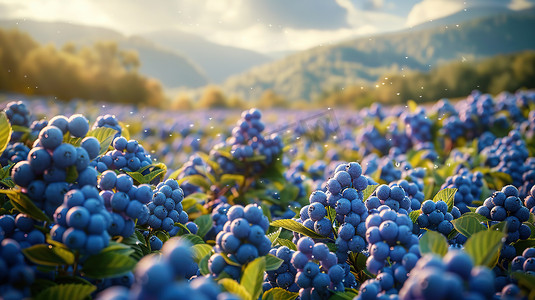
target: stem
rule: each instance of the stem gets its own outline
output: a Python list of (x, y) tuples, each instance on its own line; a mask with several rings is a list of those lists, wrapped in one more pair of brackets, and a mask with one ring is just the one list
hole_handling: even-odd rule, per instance
[(74, 262), (72, 275), (75, 276), (76, 276), (77, 271), (78, 267), (78, 263), (80, 255), (79, 251), (76, 251), (75, 254), (75, 258)]

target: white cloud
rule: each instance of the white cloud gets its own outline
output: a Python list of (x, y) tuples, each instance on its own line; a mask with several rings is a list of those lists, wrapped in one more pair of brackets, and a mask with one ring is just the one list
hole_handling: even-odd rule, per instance
[(144, 0), (46, 0), (34, 1), (0, 0), (0, 18), (26, 18), (44, 21), (62, 21), (107, 27), (129, 34), (143, 33), (165, 29), (177, 29), (202, 36), (210, 40), (223, 44), (241, 47), (262, 52), (299, 50), (364, 35), (404, 28), (405, 17), (385, 12), (387, 8), (393, 6), (389, 0), (368, 0), (373, 10), (367, 10), (355, 0), (290, 0), (208, 0), (204, 1), (192, 0), (153, 0), (149, 2)]
[(464, 9), (465, 7), (464, 1), (444, 0), (424, 0), (413, 7), (407, 18), (406, 25), (410, 27), (432, 20), (444, 17), (460, 11)]
[(407, 18), (407, 26), (411, 27), (431, 20), (435, 20), (461, 11), (465, 9), (475, 9), (485, 7), (500, 7), (506, 9), (520, 10), (530, 8), (535, 6), (535, 0), (424, 0), (413, 7)]
[(513, 10), (519, 10), (528, 9), (534, 7), (535, 7), (535, 0), (512, 0), (510, 4), (509, 3), (509, 8)]

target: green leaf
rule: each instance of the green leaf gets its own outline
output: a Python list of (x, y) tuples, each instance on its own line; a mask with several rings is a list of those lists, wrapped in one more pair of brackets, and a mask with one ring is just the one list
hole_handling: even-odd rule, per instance
[(96, 138), (99, 142), (100, 144), (100, 150), (99, 155), (102, 155), (108, 151), (108, 149), (117, 133), (118, 132), (114, 129), (106, 127), (100, 127), (89, 131), (86, 136), (92, 136)]
[(247, 264), (241, 278), (241, 284), (245, 289), (250, 294), (251, 300), (257, 300), (262, 290), (262, 288), (264, 273), (266, 270), (266, 261), (264, 257), (260, 257)]
[(22, 250), (23, 254), (30, 260), (36, 264), (48, 266), (52, 266), (71, 265), (74, 263), (74, 254), (68, 250), (60, 247), (55, 247), (51, 245), (42, 244), (38, 244)]
[(491, 172), (487, 174), (485, 174), (492, 178), (492, 182), (489, 182), (489, 187), (495, 189), (495, 190), (499, 190), (505, 186), (509, 184), (512, 184), (513, 181), (511, 175), (503, 172)]
[(270, 225), (276, 227), (281, 227), (304, 235), (313, 238), (326, 239), (327, 237), (322, 236), (311, 230), (294, 220), (290, 219), (280, 219), (282, 220), (277, 220), (272, 222)]
[(355, 294), (351, 293), (351, 294), (344, 292), (336, 292), (336, 293), (327, 299), (332, 300), (351, 300), (358, 294)]
[(465, 213), (461, 216), (469, 216), (475, 218), (480, 222), (486, 222), (491, 221), (487, 218), (486, 217), (474, 212), (468, 212), (466, 213)]
[(409, 214), (409, 216), (412, 222), (415, 223), (417, 222), (417, 219), (421, 213), (421, 210), (414, 210), (416, 211), (411, 211)]
[(288, 183), (284, 185), (284, 187), (280, 192), (280, 200), (282, 203), (286, 203), (286, 204), (296, 199), (298, 195), (299, 191), (299, 188), (292, 184)]
[(269, 254), (265, 256), (265, 261), (266, 261), (265, 265), (266, 271), (272, 271), (277, 269), (281, 266), (284, 261), (281, 259), (271, 254)]
[(271, 233), (267, 234), (267, 236), (270, 240), (273, 246), (274, 244), (275, 246), (275, 242), (278, 238), (279, 237), (282, 230), (282, 228), (280, 228), (275, 231)]
[(82, 284), (60, 284), (48, 288), (44, 290), (35, 297), (36, 300), (45, 300), (49, 299), (62, 300), (82, 300), (88, 298), (96, 289), (96, 287), (92, 285)]
[(65, 181), (69, 183), (75, 183), (78, 178), (78, 174), (79, 175), (75, 165), (71, 165), (73, 166), (68, 167)]
[(262, 300), (292, 300), (296, 299), (299, 295), (298, 293), (293, 293), (283, 289), (279, 287), (277, 287), (269, 290), (265, 292), (262, 296)]
[(143, 175), (139, 172), (125, 172), (131, 177), (132, 177), (134, 181), (140, 184), (146, 183)]
[(480, 218), (473, 215), (474, 214), (466, 213), (459, 218), (451, 221), (451, 222), (456, 230), (468, 238), (474, 234), (481, 231), (485, 231), (486, 227), (480, 223)]
[(167, 168), (161, 168), (151, 171), (150, 173), (143, 176), (144, 183), (148, 183), (152, 182), (158, 175), (162, 179), (164, 178), (166, 171), (167, 173)]
[(297, 249), (296, 245), (291, 241), (287, 239), (279, 238), (277, 240), (278, 245), (285, 246), (292, 250), (296, 251)]
[(487, 230), (485, 231), (481, 231), (474, 234), (467, 240), (465, 244), (464, 249), (473, 259), (475, 265), (484, 265), (492, 269), (497, 262), (499, 255), (500, 250), (502, 246), (502, 239), (506, 236), (503, 232)]
[(176, 181), (180, 184), (180, 185), (186, 182), (193, 185), (201, 187), (206, 191), (210, 190), (211, 185), (205, 177), (201, 175), (195, 174), (196, 175), (192, 175), (186, 176)]
[(512, 277), (518, 281), (519, 286), (524, 286), (527, 290), (531, 291), (535, 291), (535, 276), (529, 274), (524, 272), (518, 271), (516, 271), (511, 273), (511, 277)]
[(221, 177), (220, 181), (223, 186), (228, 185), (233, 185), (235, 184), (242, 185), (245, 180), (245, 176), (244, 175), (236, 174), (223, 174)]
[(43, 211), (36, 207), (32, 200), (25, 195), (21, 192), (17, 190), (0, 190), (0, 193), (6, 194), (11, 201), (13, 207), (19, 211), (28, 215), (37, 220), (51, 222), (51, 221), (43, 212)]
[(441, 190), (437, 193), (433, 199), (433, 202), (444, 201), (448, 206), (448, 212), (452, 212), (451, 211), (454, 205), (454, 197), (457, 190), (456, 188), (446, 188)]
[(448, 243), (445, 237), (441, 234), (435, 231), (428, 231), (420, 238), (419, 245), (420, 251), (422, 255), (426, 253), (433, 253), (438, 255), (442, 257), (447, 253), (448, 249)]
[(90, 256), (84, 263), (82, 270), (82, 272), (88, 277), (97, 279), (111, 277), (123, 274), (130, 271), (135, 267), (136, 263), (134, 259), (127, 255), (122, 254), (115, 252), (105, 252)]
[(198, 230), (197, 235), (201, 237), (204, 237), (213, 226), (211, 215), (201, 215), (201, 216), (195, 219), (194, 222), (198, 226)]
[(378, 184), (374, 185), (368, 185), (364, 191), (363, 192), (363, 200), (367, 200), (372, 193), (374, 192), (378, 185)]
[(221, 254), (220, 254), (224, 259), (227, 264), (230, 265), (235, 266), (239, 266), (237, 267), (242, 266), (237, 262), (235, 261), (230, 259), (227, 255)]
[(235, 280), (228, 278), (224, 278), (219, 281), (220, 286), (221, 284), (225, 290), (240, 297), (241, 299), (246, 300), (250, 300), (251, 296), (247, 290)]
[(12, 132), (16, 132), (29, 133), (31, 132), (30, 128), (26, 127), (27, 126), (12, 125), (11, 124)]
[(12, 128), (10, 123), (5, 112), (1, 110), (0, 115), (0, 154), (2, 154), (6, 148), (10, 140), (12, 132)]
[(179, 237), (188, 240), (192, 245), (201, 244), (205, 244), (201, 237), (197, 236), (199, 235), (191, 234), (186, 234)]
[(517, 254), (521, 256), (523, 252), (525, 249), (535, 247), (535, 239), (531, 238), (530, 239), (522, 240), (520, 240), (512, 244), (515, 247)]
[(203, 276), (206, 275), (210, 274), (210, 272), (208, 266), (208, 262), (211, 255), (205, 255), (207, 256), (203, 257), (199, 263), (199, 267), (200, 271)]
[(264, 203), (261, 204), (261, 208), (263, 212), (263, 213), (268, 219), (269, 223), (270, 222), (272, 221), (272, 217), (270, 209), (271, 205), (267, 205)]
[(212, 250), (213, 250), (212, 246), (211, 246), (207, 244), (197, 244), (190, 247), (192, 248), (193, 258), (197, 264), (198, 263), (199, 263), (201, 259), (210, 254), (211, 254)]

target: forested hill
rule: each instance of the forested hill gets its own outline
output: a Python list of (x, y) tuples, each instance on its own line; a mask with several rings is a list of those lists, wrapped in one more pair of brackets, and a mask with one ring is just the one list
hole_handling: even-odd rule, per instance
[(292, 55), (278, 61), (260, 66), (242, 74), (233, 77), (226, 81), (222, 88), (225, 93), (230, 95), (234, 94), (246, 100), (258, 99), (265, 90), (271, 89), (276, 93), (282, 95), (291, 100), (314, 100), (326, 90), (331, 90), (336, 87), (373, 83), (383, 75), (398, 73), (403, 70), (427, 71), (439, 64), (451, 61), (469, 61), (496, 55), (531, 49), (535, 49), (535, 36), (531, 33), (535, 25), (535, 12), (531, 10), (478, 19), (455, 25), (441, 25), (437, 28), (428, 29), (408, 30), (371, 37), (360, 38), (331, 46), (318, 47)]

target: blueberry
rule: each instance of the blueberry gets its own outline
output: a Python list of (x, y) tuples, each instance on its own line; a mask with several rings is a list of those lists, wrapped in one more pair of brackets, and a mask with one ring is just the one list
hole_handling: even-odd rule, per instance
[(24, 187), (28, 187), (33, 180), (34, 180), (35, 176), (30, 164), (28, 161), (21, 161), (16, 164), (13, 167), (11, 171), (11, 176), (13, 180), (16, 184), (21, 186)]
[(67, 133), (68, 129), (67, 127), (69, 124), (69, 119), (66, 117), (62, 115), (58, 115), (49, 120), (48, 123), (49, 126), (54, 126), (58, 128), (64, 133), (61, 134), (63, 134)]
[(88, 133), (89, 129), (89, 123), (88, 121), (83, 115), (79, 114), (75, 114), (70, 117), (68, 121), (68, 130), (71, 134), (72, 136), (81, 138), (82, 137), (83, 137)]
[(39, 139), (40, 143), (45, 149), (52, 150), (61, 145), (63, 140), (63, 134), (61, 130), (57, 127), (49, 125), (42, 129), (39, 134)]
[(99, 154), (101, 150), (101, 147), (99, 142), (95, 137), (89, 136), (83, 139), (81, 143), (81, 148), (85, 149), (88, 154), (89, 159), (92, 160), (96, 158)]

